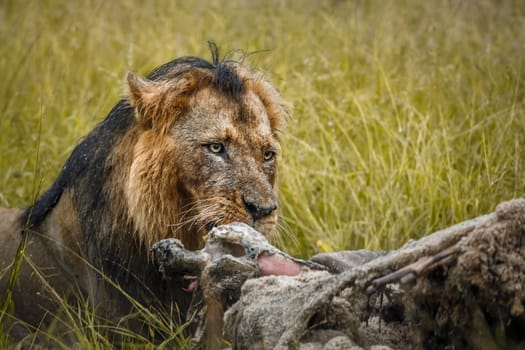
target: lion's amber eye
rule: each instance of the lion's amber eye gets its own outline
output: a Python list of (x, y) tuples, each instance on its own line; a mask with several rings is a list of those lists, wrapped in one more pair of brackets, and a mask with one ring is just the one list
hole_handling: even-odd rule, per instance
[(224, 151), (224, 145), (220, 143), (212, 143), (208, 145), (208, 149), (213, 153), (220, 153)]
[(264, 153), (264, 161), (268, 162), (269, 161), (273, 160), (275, 156), (275, 152), (270, 150), (266, 150)]

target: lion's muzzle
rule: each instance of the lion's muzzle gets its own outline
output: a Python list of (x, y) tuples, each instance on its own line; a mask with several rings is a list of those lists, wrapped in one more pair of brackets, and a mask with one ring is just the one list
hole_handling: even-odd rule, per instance
[(243, 202), (247, 210), (252, 217), (254, 221), (261, 219), (269, 215), (277, 209), (277, 202), (275, 196), (273, 193), (265, 198), (253, 191), (247, 191), (242, 195)]

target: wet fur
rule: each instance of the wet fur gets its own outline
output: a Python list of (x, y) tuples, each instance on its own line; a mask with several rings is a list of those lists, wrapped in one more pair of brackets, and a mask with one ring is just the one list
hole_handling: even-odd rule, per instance
[[(177, 59), (156, 69), (145, 79), (128, 73), (128, 97), (118, 102), (109, 114), (74, 150), (54, 183), (33, 205), (24, 210), (0, 208), (0, 241), (2, 245), (0, 292), (6, 288), (8, 267), (14, 256), (24, 227), (28, 228), (28, 247), (14, 296), (16, 316), (36, 325), (46, 316), (43, 309), (52, 310), (54, 303), (49, 299), (39, 278), (35, 278), (36, 271), (61, 294), (81, 292), (109, 315), (120, 318), (130, 310), (130, 303), (100, 278), (99, 270), (118, 284), (133, 297), (146, 304), (168, 309), (176, 302), (183, 316), (191, 296), (181, 291), (183, 270), (180, 279), (163, 280), (151, 260), (148, 249), (154, 242), (167, 237), (179, 237), (188, 249), (200, 249), (207, 225), (243, 221), (269, 236), (274, 231), (277, 218), (276, 210), (255, 219), (249, 208), (276, 204), (276, 160), (266, 161), (262, 158), (265, 150), (278, 151), (279, 134), (283, 120), (282, 102), (276, 90), (258, 73), (251, 71), (239, 63), (227, 61), (219, 62), (217, 50), (213, 50), (213, 63), (194, 57)], [(206, 145), (218, 141), (229, 147), (224, 155), (211, 154)]]

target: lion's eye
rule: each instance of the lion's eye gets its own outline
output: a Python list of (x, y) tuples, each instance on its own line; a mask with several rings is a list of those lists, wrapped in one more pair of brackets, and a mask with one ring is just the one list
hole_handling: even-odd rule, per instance
[(222, 153), (224, 150), (225, 149), (223, 144), (219, 143), (212, 143), (208, 145), (207, 145), (209, 150), (213, 153)]
[(266, 150), (264, 153), (264, 161), (268, 162), (274, 159), (276, 153), (275, 152), (270, 150)]

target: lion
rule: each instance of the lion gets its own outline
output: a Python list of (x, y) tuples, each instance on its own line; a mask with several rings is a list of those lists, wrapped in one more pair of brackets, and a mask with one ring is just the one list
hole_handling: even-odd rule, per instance
[(163, 279), (151, 257), (150, 248), (156, 241), (171, 237), (180, 239), (186, 248), (194, 250), (203, 247), (203, 238), (213, 226), (235, 222), (245, 223), (269, 237), (275, 232), (278, 217), (277, 168), (281, 132), (286, 114), (280, 93), (260, 72), (250, 69), (245, 63), (232, 60), (220, 60), (217, 46), (211, 45), (212, 62), (196, 57), (181, 57), (156, 68), (144, 79), (128, 71), (126, 96), (116, 104), (105, 119), (76, 146), (53, 184), (30, 206), (24, 209), (0, 209), (0, 293), (7, 290), (13, 260), (22, 239), (27, 240), (20, 270), (13, 289), (14, 317), (36, 326), (51, 319), (56, 304), (49, 290), (65, 296), (77, 293), (87, 296), (93, 308), (100, 308), (116, 319), (130, 313), (131, 305), (121, 290), (142, 304), (170, 310), (177, 306), (181, 316), (185, 314), (191, 295), (181, 289), (188, 283), (183, 270), (178, 278)]

